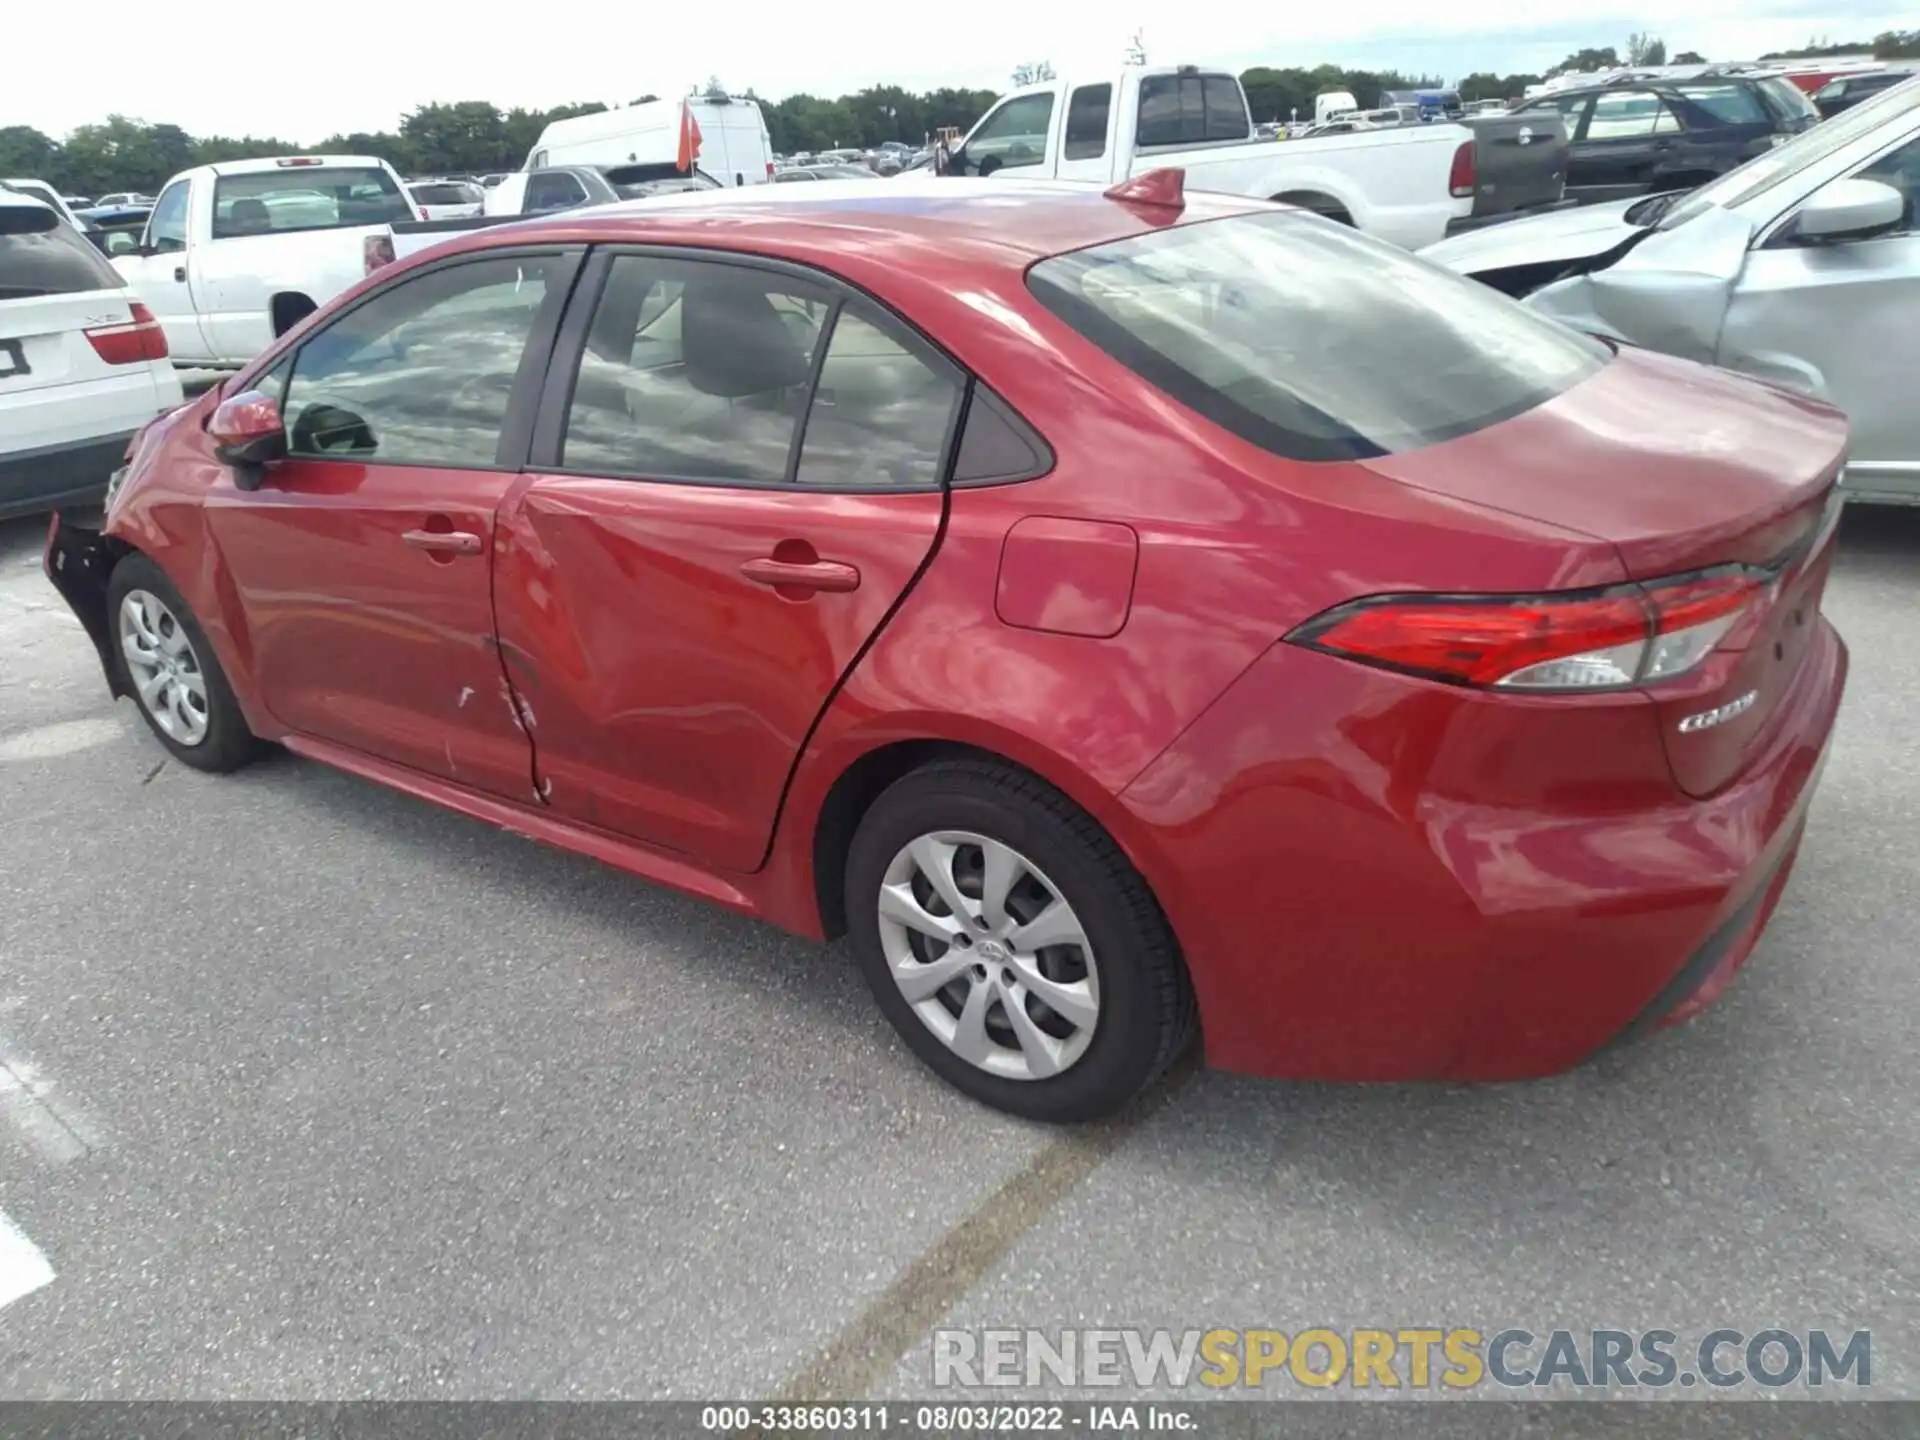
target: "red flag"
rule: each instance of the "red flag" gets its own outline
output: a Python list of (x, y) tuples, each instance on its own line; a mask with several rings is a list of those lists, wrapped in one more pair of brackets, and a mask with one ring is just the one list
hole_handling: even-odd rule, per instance
[(691, 173), (700, 154), (702, 137), (700, 128), (692, 112), (690, 100), (683, 100), (682, 114), (679, 133), (676, 165), (681, 172)]

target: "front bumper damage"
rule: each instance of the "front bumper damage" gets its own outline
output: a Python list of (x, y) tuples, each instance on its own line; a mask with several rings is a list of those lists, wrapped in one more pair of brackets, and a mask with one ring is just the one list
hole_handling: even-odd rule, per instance
[(107, 585), (118, 555), (103, 532), (72, 523), (60, 511), (55, 511), (50, 524), (43, 560), (44, 572), (86, 630), (100, 658), (110, 694), (117, 698), (130, 694), (123, 667), (118, 662), (108, 611)]

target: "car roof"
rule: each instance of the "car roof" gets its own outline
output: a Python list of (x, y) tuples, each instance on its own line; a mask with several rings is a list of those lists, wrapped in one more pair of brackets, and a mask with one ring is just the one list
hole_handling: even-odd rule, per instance
[(823, 261), (850, 251), (907, 265), (934, 250), (944, 261), (1024, 269), (1039, 258), (1100, 244), (1174, 223), (1213, 219), (1261, 210), (1265, 202), (1230, 195), (1190, 192), (1178, 214), (1109, 199), (1098, 185), (1070, 182), (907, 176), (896, 178), (834, 180), (804, 187), (766, 185), (675, 193), (570, 211), (474, 233), (459, 249), (560, 238), (606, 243), (624, 240), (709, 246)]

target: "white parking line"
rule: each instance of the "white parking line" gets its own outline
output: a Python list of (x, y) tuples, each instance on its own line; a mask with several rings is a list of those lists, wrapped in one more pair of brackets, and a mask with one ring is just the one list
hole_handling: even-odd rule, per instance
[(55, 1278), (55, 1273), (42, 1252), (11, 1220), (4, 1211), (0, 1211), (0, 1309), (44, 1286)]

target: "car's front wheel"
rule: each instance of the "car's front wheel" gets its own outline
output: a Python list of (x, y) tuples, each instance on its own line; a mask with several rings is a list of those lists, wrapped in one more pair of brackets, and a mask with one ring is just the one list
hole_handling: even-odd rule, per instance
[(874, 802), (856, 832), (848, 858), (845, 902), (855, 951), (883, 1012), (918, 1056), (957, 1088), (989, 1105), (1032, 1118), (1060, 1122), (1093, 1119), (1118, 1109), (1163, 1073), (1192, 1038), (1192, 995), (1168, 923), (1143, 880), (1098, 824), (1060, 792), (1029, 774), (989, 760), (939, 762), (904, 776)]
[(150, 559), (137, 553), (124, 557), (113, 571), (108, 590), (109, 609), (123, 669), (144, 720), (169, 752), (184, 764), (213, 773), (234, 770), (251, 758), (257, 746), (209, 642), (177, 589)]

